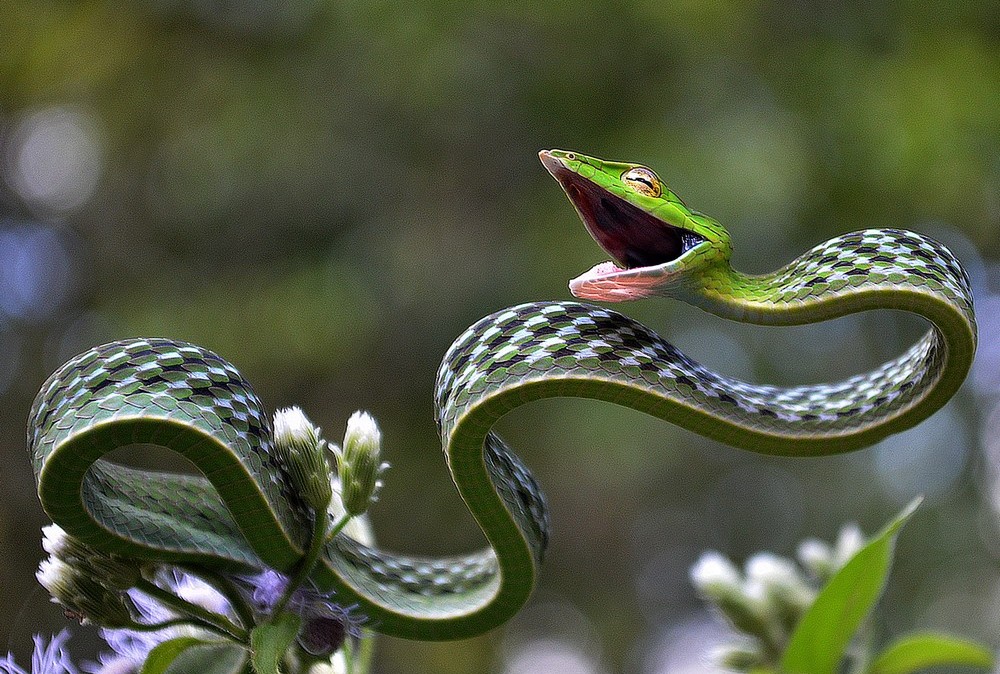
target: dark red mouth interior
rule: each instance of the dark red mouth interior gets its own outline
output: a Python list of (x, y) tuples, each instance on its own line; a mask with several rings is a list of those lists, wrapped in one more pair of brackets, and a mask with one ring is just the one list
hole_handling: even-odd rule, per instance
[(602, 248), (606, 251), (623, 267), (630, 268), (660, 265), (677, 259), (701, 239), (698, 235), (667, 224), (608, 192), (594, 183), (565, 168), (560, 168), (553, 172), (580, 215), (589, 232)]

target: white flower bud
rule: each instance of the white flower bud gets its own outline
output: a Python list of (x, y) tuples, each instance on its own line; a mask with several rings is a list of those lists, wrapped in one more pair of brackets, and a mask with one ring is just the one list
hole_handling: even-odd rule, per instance
[(786, 583), (790, 579), (798, 579), (798, 568), (789, 560), (769, 552), (761, 552), (753, 555), (746, 561), (745, 569), (748, 579), (757, 579), (766, 586), (771, 585), (780, 585)]
[(61, 556), (61, 552), (65, 552), (68, 536), (64, 530), (54, 523), (42, 528), (42, 544), (43, 550), (54, 557)]
[(54, 602), (60, 602), (70, 596), (70, 589), (75, 571), (67, 564), (56, 557), (48, 557), (42, 560), (35, 574), (38, 581), (50, 594)]
[(348, 420), (342, 451), (336, 451), (343, 506), (348, 514), (355, 516), (366, 512), (377, 498), (381, 483), (379, 477), (389, 465), (380, 462), (381, 448), (381, 434), (373, 417), (366, 412), (357, 411)]
[(761, 593), (769, 604), (778, 612), (785, 628), (793, 627), (806, 609), (815, 601), (815, 591), (808, 585), (797, 567), (792, 561), (769, 552), (762, 552), (754, 555), (746, 561), (746, 567), (748, 594), (751, 587), (759, 585)]
[(72, 566), (55, 557), (49, 557), (41, 562), (36, 573), (36, 578), (50, 594), (53, 602), (61, 604), (83, 620), (90, 621), (103, 626), (113, 628), (131, 626), (134, 621), (121, 593), (110, 590), (94, 579)]
[(797, 551), (797, 557), (800, 563), (818, 579), (825, 580), (833, 573), (833, 551), (827, 543), (817, 539), (808, 539), (799, 544)]
[(720, 592), (739, 592), (742, 582), (739, 571), (731, 561), (717, 551), (710, 550), (703, 553), (689, 571), (689, 576), (692, 584), (699, 593), (706, 595), (716, 594)]
[(273, 429), (275, 442), (287, 448), (293, 448), (302, 451), (310, 451), (318, 444), (320, 437), (320, 429), (311, 423), (299, 406), (293, 406), (288, 408), (280, 409), (274, 413)]
[(380, 451), (381, 433), (376, 421), (368, 412), (355, 411), (348, 420), (344, 443), (344, 451), (350, 451), (350, 446), (355, 446), (358, 452), (368, 450), (376, 452)]
[(329, 505), (332, 493), (330, 486), (330, 468), (325, 455), (320, 429), (311, 423), (299, 407), (292, 407), (276, 411), (273, 421), (275, 449), (287, 470), (292, 486), (309, 506), (318, 511), (325, 511)]
[(727, 558), (715, 551), (704, 552), (690, 571), (691, 581), (698, 591), (735, 629), (759, 640), (770, 648), (780, 650), (786, 637), (785, 612), (777, 597), (784, 591), (777, 591), (774, 582), (781, 583), (790, 565), (794, 575), (795, 567), (788, 562), (768, 553), (756, 556), (747, 562), (747, 570), (755, 574), (744, 581), (739, 571)]
[(738, 630), (766, 640), (771, 638), (772, 630), (770, 612), (762, 591), (760, 597), (753, 596), (748, 590), (748, 584), (744, 583), (738, 570), (729, 559), (715, 551), (706, 551), (690, 569), (689, 574), (692, 583), (700, 595), (709, 602)]
[(765, 614), (769, 609), (771, 598), (768, 587), (758, 578), (750, 578), (741, 587), (742, 596), (752, 605), (756, 607), (761, 615)]
[(864, 536), (859, 526), (855, 523), (847, 523), (841, 529), (834, 550), (834, 564), (836, 569), (840, 568), (864, 546), (866, 541)]
[(43, 528), (42, 548), (54, 558), (73, 568), (76, 573), (91, 577), (103, 585), (114, 590), (124, 590), (134, 586), (140, 576), (140, 565), (137, 561), (117, 555), (101, 552), (68, 535), (62, 528), (54, 523)]

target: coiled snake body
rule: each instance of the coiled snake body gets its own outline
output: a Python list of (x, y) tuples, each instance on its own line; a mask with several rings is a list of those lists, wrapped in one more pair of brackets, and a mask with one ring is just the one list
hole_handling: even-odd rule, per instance
[[(556, 396), (592, 397), (640, 410), (728, 444), (763, 453), (815, 457), (859, 448), (920, 422), (949, 400), (965, 378), (975, 352), (976, 332), (969, 279), (953, 255), (938, 243), (913, 232), (889, 229), (859, 231), (826, 241), (773, 274), (751, 277), (731, 269), (729, 236), (718, 223), (685, 207), (648, 168), (553, 150), (541, 153), (542, 161), (563, 187), (590, 232), (618, 263), (603, 263), (570, 283), (577, 297), (613, 301), (666, 293), (732, 319), (765, 324), (802, 324), (876, 308), (902, 309), (922, 315), (933, 327), (907, 352), (870, 372), (835, 383), (787, 387), (750, 384), (716, 374), (688, 358), (644, 326), (612, 310), (568, 301), (523, 304), (488, 316), (466, 330), (447, 351), (437, 376), (436, 409), (445, 456), (458, 489), (490, 543), (483, 552), (446, 559), (407, 557), (364, 546), (341, 534), (328, 544), (313, 579), (321, 587), (335, 589), (344, 603), (357, 602), (379, 632), (418, 639), (451, 639), (485, 632), (516, 613), (532, 590), (549, 533), (545, 500), (529, 470), (490, 428), (500, 416), (527, 401)], [(267, 566), (288, 572), (301, 557), (310, 533), (310, 517), (273, 454), (271, 420), (251, 388), (235, 368), (215, 354), (192, 345), (163, 339), (132, 339), (96, 347), (66, 363), (43, 384), (29, 417), (28, 440), (43, 508), (66, 532), (100, 549), (139, 558), (207, 564), (227, 571)], [(101, 460), (107, 452), (136, 442), (162, 445), (190, 459), (205, 477), (140, 472)]]

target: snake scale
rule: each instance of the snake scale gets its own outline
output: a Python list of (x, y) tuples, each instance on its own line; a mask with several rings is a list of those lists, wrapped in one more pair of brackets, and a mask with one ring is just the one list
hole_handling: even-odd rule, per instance
[[(499, 311), (473, 324), (447, 349), (436, 379), (436, 413), (446, 461), (459, 491), (488, 540), (489, 548), (469, 555), (438, 559), (404, 556), (364, 546), (341, 534), (327, 545), (312, 579), (322, 588), (335, 590), (344, 603), (356, 603), (380, 632), (409, 638), (452, 639), (481, 633), (506, 621), (524, 604), (534, 585), (549, 533), (545, 499), (530, 471), (491, 429), (499, 417), (530, 400), (559, 396), (601, 399), (647, 413), (728, 444), (761, 453), (801, 456), (826, 455), (860, 448), (921, 422), (952, 397), (969, 370), (977, 339), (969, 278), (953, 255), (941, 245), (915, 232), (877, 228), (843, 235), (819, 245), (776, 272), (760, 276), (743, 275), (730, 267), (730, 237), (716, 221), (689, 209), (646, 167), (553, 150), (540, 155), (599, 244), (614, 258), (571, 281), (571, 291), (580, 298), (619, 301), (660, 294), (676, 297), (727, 318), (762, 324), (803, 324), (876, 308), (906, 310), (928, 319), (931, 330), (905, 353), (869, 372), (834, 383), (781, 387), (746, 383), (720, 375), (691, 360), (645, 326), (606, 308), (569, 301), (529, 303)], [(228, 362), (201, 347), (164, 339), (130, 339), (96, 347), (68, 361), (43, 384), (29, 416), (28, 441), (44, 510), (70, 534), (102, 550), (145, 559), (196, 563), (232, 571), (264, 567), (292, 570), (307, 543), (312, 521), (273, 453), (272, 420), (246, 380)], [(141, 442), (164, 446), (191, 460), (202, 477), (143, 472), (101, 459), (108, 451)]]

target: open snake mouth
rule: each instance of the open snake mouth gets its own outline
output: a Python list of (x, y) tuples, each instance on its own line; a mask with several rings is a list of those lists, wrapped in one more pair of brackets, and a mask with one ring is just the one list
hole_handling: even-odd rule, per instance
[(576, 209), (590, 234), (604, 250), (610, 254), (617, 264), (609, 262), (595, 267), (587, 275), (606, 275), (640, 268), (659, 266), (676, 260), (705, 239), (698, 234), (666, 223), (564, 166), (561, 160), (543, 153), (542, 162), (561, 185)]

